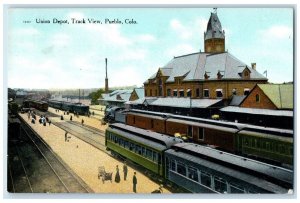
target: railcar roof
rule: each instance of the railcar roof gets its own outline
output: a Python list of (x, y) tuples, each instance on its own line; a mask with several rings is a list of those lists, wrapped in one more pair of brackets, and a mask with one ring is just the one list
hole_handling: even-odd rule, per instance
[(131, 112), (127, 112), (129, 113), (127, 114), (134, 115), (150, 118), (160, 120), (164, 120), (167, 118), (162, 116), (156, 115), (146, 115), (142, 113)]
[[(181, 150), (189, 152), (191, 152), (194, 154), (204, 155), (205, 157), (209, 157), (213, 159), (221, 161), (230, 164), (257, 172), (288, 183), (292, 184), (293, 182), (293, 171), (291, 170), (276, 166), (261, 162), (251, 159), (243, 157), (228, 153), (208, 147), (189, 143), (179, 143), (174, 145), (174, 148), (180, 151)], [(194, 157), (193, 155), (185, 153), (187, 158), (188, 157)]]
[(146, 144), (150, 146), (159, 150), (163, 150), (167, 148), (169, 148), (173, 145), (180, 142), (184, 142), (180, 139), (176, 138), (166, 135), (138, 128), (120, 123), (114, 123), (116, 124), (111, 124), (109, 127), (113, 130), (120, 133), (124, 136), (127, 137), (132, 140), (136, 141), (140, 143)]
[(150, 111), (135, 109), (130, 109), (130, 112), (135, 112), (143, 114), (151, 115), (160, 116), (166, 116), (171, 115), (173, 114), (167, 113), (158, 112)]
[(167, 121), (179, 123), (188, 125), (197, 126), (199, 127), (212, 129), (217, 130), (233, 133), (236, 133), (238, 130), (239, 129), (235, 126), (223, 126), (214, 124), (210, 124), (199, 122), (188, 121), (186, 120), (176, 119), (170, 118), (172, 119), (168, 119)]
[(293, 111), (287, 110), (276, 110), (266, 109), (250, 108), (246, 108), (234, 106), (228, 106), (221, 109), (219, 110), (225, 112), (243, 113), (249, 114), (262, 115), (279, 116), (293, 117)]
[(201, 164), (201, 165), (224, 174), (230, 177), (232, 177), (232, 179), (239, 179), (257, 186), (271, 192), (282, 194), (283, 193), (287, 193), (287, 189), (272, 183), (266, 180), (257, 177), (250, 174), (245, 173), (241, 171), (224, 166), (218, 163), (212, 162), (203, 158), (197, 157), (186, 153), (181, 151), (177, 151), (177, 150), (170, 148), (172, 149), (168, 149), (165, 153), (167, 157), (168, 154), (185, 160), (186, 161), (191, 162), (197, 165)]
[(215, 120), (202, 118), (193, 117), (187, 116), (175, 115), (171, 115), (171, 118), (174, 119), (190, 121), (195, 122), (199, 122), (208, 123), (212, 125), (216, 125), (226, 127), (228, 127), (240, 129), (244, 128), (246, 125), (244, 124), (232, 122), (222, 121)]

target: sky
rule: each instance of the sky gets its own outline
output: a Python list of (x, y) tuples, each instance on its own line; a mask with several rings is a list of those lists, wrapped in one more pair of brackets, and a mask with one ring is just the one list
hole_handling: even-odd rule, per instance
[[(110, 87), (135, 85), (140, 86), (161, 67), (167, 64), (173, 57), (197, 52), (204, 51), (204, 33), (213, 8), (202, 8), (197, 8), (25, 8), (9, 8), (7, 16), (7, 26), (4, 33), (6, 44), (5, 68), (7, 76), (7, 86), (13, 88), (36, 88), (40, 89), (63, 88), (104, 88), (105, 74), (105, 58), (108, 58), (108, 75)], [(269, 82), (279, 83), (293, 81), (293, 37), (293, 8), (218, 8), (217, 13), (225, 32), (226, 42), (225, 49), (237, 58), (250, 66), (254, 61), (257, 65), (257, 70), (262, 74), (266, 69)], [(124, 24), (106, 24), (105, 19), (120, 21)], [(85, 20), (85, 24), (72, 24), (72, 19)], [(52, 23), (54, 19), (61, 20), (67, 20), (69, 24)], [(102, 24), (89, 23), (87, 19), (94, 19), (102, 22)], [(133, 20), (137, 24), (126, 24), (125, 19)], [(38, 23), (36, 22), (50, 20), (51, 23)]]

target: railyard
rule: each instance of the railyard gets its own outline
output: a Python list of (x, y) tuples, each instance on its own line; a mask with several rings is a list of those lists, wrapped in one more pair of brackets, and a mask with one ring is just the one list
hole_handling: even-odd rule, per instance
[[(77, 176), (81, 178), (84, 183), (96, 193), (133, 193), (133, 184), (132, 182), (133, 174), (136, 170), (137, 183), (137, 193), (147, 194), (159, 188), (159, 182), (155, 182), (145, 175), (143, 170), (140, 170), (133, 165), (128, 164), (128, 169), (127, 180), (124, 182), (123, 167), (124, 162), (121, 160), (113, 157), (105, 150), (103, 132), (105, 131), (106, 125), (101, 125), (99, 118), (101, 116), (101, 111), (97, 111), (96, 115), (99, 117), (76, 116), (72, 113), (72, 121), (70, 121), (71, 114), (67, 115), (62, 111), (58, 111), (50, 107), (47, 113), (48, 117), (51, 121), (51, 125), (48, 124), (45, 126), (37, 122), (34, 124), (31, 123), (27, 113), (19, 114), (22, 119), (46, 142), (53, 151)], [(104, 167), (106, 172), (112, 172), (112, 181), (108, 180), (103, 182), (98, 178), (100, 166)], [(115, 182), (116, 168), (118, 164), (121, 180), (119, 183)], [(169, 189), (163, 188), (163, 193), (170, 193)], [(60, 120), (62, 115), (65, 120)], [(80, 124), (83, 118), (84, 124)], [(54, 191), (57, 192), (67, 192), (65, 191)], [(66, 137), (66, 132), (68, 133)]]

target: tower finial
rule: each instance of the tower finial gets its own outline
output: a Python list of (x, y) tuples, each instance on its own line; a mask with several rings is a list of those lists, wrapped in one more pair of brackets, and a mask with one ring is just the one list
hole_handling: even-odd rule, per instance
[(215, 14), (217, 14), (217, 7), (216, 7), (214, 8), (213, 9)]

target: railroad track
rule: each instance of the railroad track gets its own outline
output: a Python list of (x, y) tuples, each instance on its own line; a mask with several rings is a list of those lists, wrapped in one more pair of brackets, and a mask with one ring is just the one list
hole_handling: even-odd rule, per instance
[[(31, 192), (47, 192), (51, 193), (55, 192), (64, 193), (92, 193), (94, 192), (68, 167), (36, 133), (28, 126), (22, 118), (19, 118), (23, 121), (22, 126), (22, 131), (27, 140), (20, 146), (15, 149), (17, 153), (17, 159), (16, 156), (13, 159), (19, 160), (23, 168), (29, 186), (31, 184)], [(28, 192), (21, 189), (17, 189), (16, 181), (13, 180), (13, 175), (14, 173), (11, 168), (11, 164), (9, 164), (9, 172), (11, 177), (12, 183), (12, 187), (14, 192)]]
[[(90, 127), (83, 126), (80, 124), (72, 122), (65, 122), (67, 123), (61, 122), (53, 122), (53, 124), (62, 129), (75, 136), (85, 142), (107, 153), (105, 143), (105, 136), (103, 130), (102, 132), (97, 129), (98, 130), (93, 129)], [(89, 135), (86, 135), (86, 133), (80, 132), (77, 130), (73, 130), (75, 129), (71, 126), (70, 125), (76, 126), (74, 127), (77, 128), (81, 128), (85, 130), (90, 132)]]

